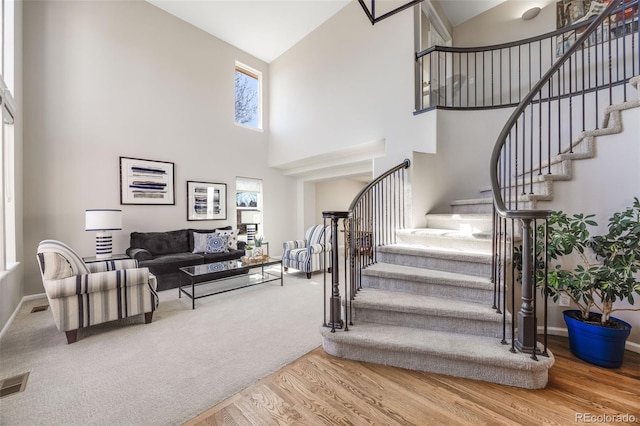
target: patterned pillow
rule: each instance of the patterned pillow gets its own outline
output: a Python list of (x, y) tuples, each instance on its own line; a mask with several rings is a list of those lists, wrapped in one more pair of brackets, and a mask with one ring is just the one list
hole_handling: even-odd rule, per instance
[(206, 252), (207, 246), (207, 239), (209, 235), (215, 235), (215, 233), (201, 233), (193, 232), (194, 246), (193, 253), (202, 253)]
[(230, 250), (237, 250), (237, 234), (236, 230), (230, 229), (232, 230), (216, 230), (216, 234), (227, 237), (227, 249)]
[(56, 280), (66, 278), (74, 275), (71, 265), (66, 258), (59, 254), (52, 252), (45, 252), (39, 254), (43, 272), (43, 278), (46, 280)]
[(206, 248), (205, 253), (224, 253), (228, 251), (227, 246), (227, 237), (215, 234), (208, 234), (206, 238)]

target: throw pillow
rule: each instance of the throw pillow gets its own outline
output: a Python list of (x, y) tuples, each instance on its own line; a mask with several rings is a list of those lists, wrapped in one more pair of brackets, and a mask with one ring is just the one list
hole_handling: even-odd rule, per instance
[(230, 250), (237, 250), (237, 234), (236, 230), (230, 229), (231, 230), (226, 230), (218, 229), (216, 232), (218, 235), (227, 237), (227, 249)]
[(228, 251), (227, 246), (227, 237), (219, 235), (213, 234), (207, 234), (206, 243), (207, 241), (205, 253), (223, 253)]
[(41, 261), (43, 273), (43, 278), (46, 280), (56, 280), (66, 278), (74, 275), (70, 264), (65, 257), (57, 253), (51, 252), (39, 253)]
[(194, 242), (194, 246), (193, 253), (202, 253), (206, 252), (207, 246), (207, 239), (209, 235), (216, 235), (213, 233), (200, 233), (194, 232), (193, 235)]

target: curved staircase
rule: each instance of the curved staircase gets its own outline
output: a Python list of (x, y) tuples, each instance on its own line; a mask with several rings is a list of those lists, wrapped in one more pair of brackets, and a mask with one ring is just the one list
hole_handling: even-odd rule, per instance
[[(323, 347), (329, 354), (346, 358), (533, 389), (547, 386), (548, 370), (554, 363), (554, 355), (540, 356), (535, 360), (528, 354), (511, 352), (510, 346), (502, 343), (503, 329), (508, 339), (511, 328), (511, 316), (507, 313), (505, 322), (493, 306), (493, 285), (490, 281), (491, 263), (492, 200), (490, 190), (481, 190), (481, 198), (451, 202), (452, 214), (428, 214), (426, 228), (396, 230), (397, 244), (377, 247), (377, 262), (362, 271), (362, 288), (352, 302), (353, 322), (348, 331), (331, 332), (328, 328), (322, 328)], [(536, 202), (553, 199), (553, 182), (573, 179), (573, 161), (595, 156), (595, 141), (598, 137), (623, 132), (621, 111), (640, 106), (640, 98), (607, 107), (601, 129), (582, 132), (574, 142), (572, 152), (563, 152), (543, 166), (544, 172), (528, 170), (518, 177), (518, 198), (525, 208), (533, 208)], [(640, 76), (630, 79), (630, 85), (640, 91)], [(522, 183), (526, 183), (526, 192), (522, 193)]]

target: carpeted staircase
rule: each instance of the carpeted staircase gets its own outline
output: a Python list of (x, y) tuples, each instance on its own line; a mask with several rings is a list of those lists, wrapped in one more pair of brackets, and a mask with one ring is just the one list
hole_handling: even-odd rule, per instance
[[(493, 310), (493, 285), (489, 280), (491, 265), (491, 214), (458, 214), (458, 207), (454, 206), (452, 215), (427, 215), (427, 229), (397, 230), (398, 244), (379, 247), (377, 256), (378, 262), (363, 271), (362, 288), (353, 302), (353, 325), (346, 331), (331, 333), (329, 329), (323, 329), (323, 348), (330, 354), (347, 358), (528, 388), (543, 388), (547, 382), (547, 371), (554, 361), (553, 356), (532, 360), (530, 355), (510, 352), (510, 346), (501, 344), (503, 325), (502, 315)], [(482, 200), (474, 208), (483, 205), (492, 208)], [(505, 329), (510, 332), (510, 316)]]
[[(509, 346), (501, 343), (503, 329), (502, 316), (493, 309), (493, 284), (489, 281), (491, 264), (492, 201), (489, 188), (484, 188), (480, 198), (452, 202), (452, 215), (427, 215), (427, 228), (421, 229), (397, 230), (398, 244), (378, 247), (376, 263), (363, 271), (362, 286), (353, 303), (353, 325), (346, 331), (331, 333), (330, 329), (322, 328), (323, 346), (327, 353), (340, 357), (533, 389), (545, 387), (548, 380), (548, 370), (554, 363), (553, 354), (533, 360), (529, 354), (512, 353)], [(640, 100), (636, 99), (606, 108), (601, 129), (583, 132), (574, 140), (573, 151), (557, 155), (551, 162), (551, 174), (526, 173), (519, 179), (519, 186), (526, 182), (528, 195), (517, 194), (524, 208), (534, 208), (536, 201), (552, 200), (554, 181), (572, 179), (572, 161), (595, 156), (595, 137), (622, 132), (621, 110), (640, 107)], [(631, 86), (640, 91), (640, 76), (631, 79)], [(506, 332), (510, 333), (510, 316), (507, 316)]]

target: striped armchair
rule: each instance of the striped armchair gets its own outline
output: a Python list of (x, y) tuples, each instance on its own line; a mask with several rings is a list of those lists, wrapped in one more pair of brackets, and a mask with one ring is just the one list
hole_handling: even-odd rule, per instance
[(145, 314), (145, 323), (151, 323), (153, 312), (158, 306), (155, 277), (149, 273), (148, 268), (138, 268), (137, 261), (132, 259), (97, 262), (85, 264), (75, 251), (63, 243), (55, 240), (44, 240), (38, 245), (37, 258), (44, 287), (57, 329), (65, 332), (69, 344), (76, 342), (78, 329), (114, 320), (141, 314)]
[(316, 225), (310, 228), (306, 231), (304, 240), (299, 240), (287, 241), (283, 243), (284, 252), (282, 259), (283, 266), (285, 271), (291, 268), (305, 272), (310, 280), (312, 272), (325, 269), (325, 255), (326, 253), (328, 266), (330, 267), (331, 261), (330, 251), (331, 252), (330, 226)]

